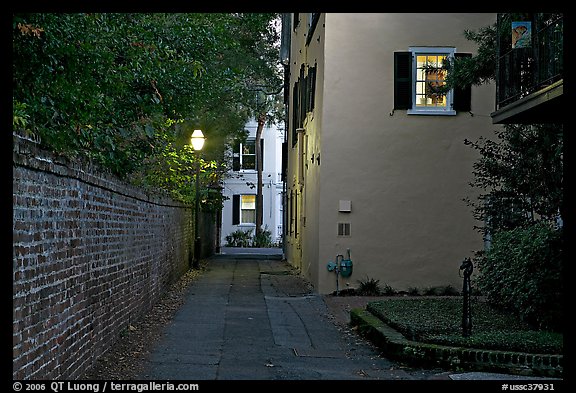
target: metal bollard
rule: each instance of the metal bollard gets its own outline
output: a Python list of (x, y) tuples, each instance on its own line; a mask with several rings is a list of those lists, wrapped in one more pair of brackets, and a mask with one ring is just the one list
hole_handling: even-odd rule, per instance
[(463, 289), (462, 293), (463, 297), (462, 331), (463, 337), (468, 337), (471, 335), (472, 325), (471, 300), (471, 286), (470, 277), (473, 271), (473, 266), (472, 262), (470, 258), (465, 258), (462, 262), (460, 266), (460, 270), (463, 271)]

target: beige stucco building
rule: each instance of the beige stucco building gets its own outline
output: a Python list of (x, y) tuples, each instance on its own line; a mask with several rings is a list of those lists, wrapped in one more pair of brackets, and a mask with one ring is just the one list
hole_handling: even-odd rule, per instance
[(496, 14), (337, 13), (299, 14), (290, 15), (289, 56), (289, 78), (285, 224), (285, 254), (289, 262), (300, 269), (321, 294), (336, 291), (336, 273), (327, 269), (328, 263), (350, 250), (354, 273), (348, 278), (339, 277), (339, 288), (358, 287), (358, 280), (377, 279), (396, 290), (452, 285), (460, 290), (459, 263), (483, 247), (483, 238), (473, 227), (478, 224), (463, 199), (475, 195), (469, 184), (477, 153), (464, 143), (464, 139), (475, 140), (480, 136), (492, 136), (494, 127), (489, 114), (494, 111), (495, 89), (493, 85), (474, 86), (470, 89), (438, 95), (433, 85), (442, 84), (443, 75), (426, 72), (423, 61), (442, 63), (442, 58), (476, 53), (476, 44), (466, 39), (463, 32), (490, 25), (496, 21)]

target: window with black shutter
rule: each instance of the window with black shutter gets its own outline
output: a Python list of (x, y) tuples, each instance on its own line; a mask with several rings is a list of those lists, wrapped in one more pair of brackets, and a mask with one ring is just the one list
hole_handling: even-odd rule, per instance
[(455, 55), (455, 47), (437, 47), (427, 46), (425, 47), (410, 47), (408, 52), (394, 52), (394, 109), (406, 109), (408, 115), (456, 115), (456, 110), (468, 110), (469, 105), (470, 89), (466, 88), (457, 90), (448, 88), (446, 80), (449, 71), (446, 66), (447, 61), (453, 63)]
[(298, 138), (296, 129), (303, 127), (307, 114), (308, 113), (313, 111), (315, 106), (315, 97), (316, 75), (317, 65), (309, 68), (307, 73), (305, 75), (305, 66), (303, 63), (300, 68), (298, 80), (294, 83), (292, 94), (292, 122), (291, 126), (292, 140), (292, 148), (296, 145)]

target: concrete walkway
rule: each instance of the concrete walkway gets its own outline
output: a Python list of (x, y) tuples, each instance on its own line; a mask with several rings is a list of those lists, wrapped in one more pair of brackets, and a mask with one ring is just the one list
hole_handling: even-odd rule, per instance
[(186, 301), (166, 328), (162, 337), (151, 352), (147, 367), (138, 379), (145, 380), (440, 380), (469, 379), (482, 380), (520, 379), (516, 376), (486, 373), (452, 373), (441, 370), (409, 369), (382, 357), (375, 347), (355, 333), (334, 323), (334, 316), (329, 312), (323, 297), (314, 293), (309, 283), (294, 273), (290, 265), (281, 260), (281, 253), (267, 250), (267, 254), (250, 254), (233, 250), (210, 259), (206, 269), (190, 288)]
[(332, 322), (322, 297), (312, 293), (312, 288), (302, 278), (291, 273), (289, 265), (275, 257), (263, 257), (249, 258), (245, 255), (232, 255), (226, 254), (211, 259), (206, 270), (192, 286), (186, 301), (164, 333), (156, 347), (152, 349), (149, 364), (140, 379), (167, 380), (339, 380), (362, 379), (426, 379), (429, 374), (413, 373), (400, 369), (391, 362), (379, 356), (372, 347), (355, 335), (347, 336)]

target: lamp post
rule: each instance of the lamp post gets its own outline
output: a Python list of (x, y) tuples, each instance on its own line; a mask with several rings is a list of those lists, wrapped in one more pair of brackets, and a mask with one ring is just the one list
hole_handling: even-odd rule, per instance
[[(201, 239), (199, 235), (199, 225), (200, 203), (199, 185), (200, 185), (199, 177), (200, 173), (200, 164), (199, 157), (198, 155), (197, 160), (195, 186), (195, 204), (194, 227), (195, 240), (194, 241), (194, 250), (193, 269), (199, 269), (199, 258), (201, 247)], [(194, 151), (200, 152), (205, 142), (205, 138), (201, 130), (197, 129), (198, 130), (194, 130), (191, 139), (191, 143)]]

